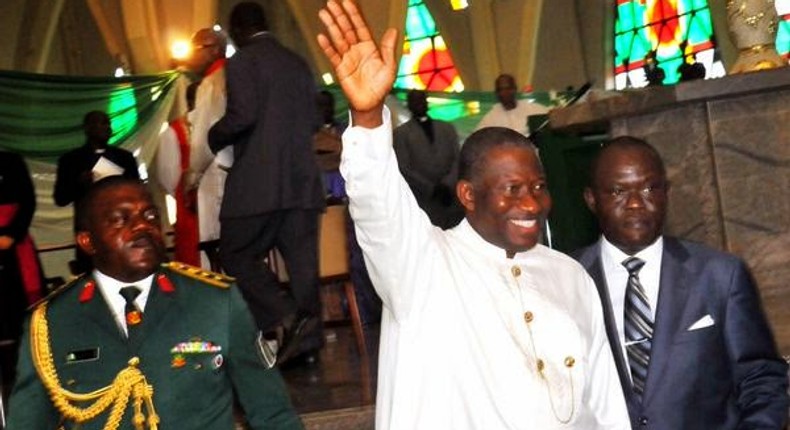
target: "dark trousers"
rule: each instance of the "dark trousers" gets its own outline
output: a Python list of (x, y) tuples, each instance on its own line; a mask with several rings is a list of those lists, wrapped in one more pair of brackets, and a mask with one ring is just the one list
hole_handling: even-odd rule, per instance
[[(284, 317), (298, 311), (321, 317), (319, 289), (318, 240), (319, 210), (290, 209), (270, 212), (256, 216), (237, 218), (226, 218), (221, 220), (220, 258), (224, 270), (236, 279), (241, 291), (247, 302), (259, 328), (264, 331), (269, 331), (278, 325)], [(264, 260), (275, 246), (283, 257), (289, 277), (290, 294), (283, 294), (278, 280)]]

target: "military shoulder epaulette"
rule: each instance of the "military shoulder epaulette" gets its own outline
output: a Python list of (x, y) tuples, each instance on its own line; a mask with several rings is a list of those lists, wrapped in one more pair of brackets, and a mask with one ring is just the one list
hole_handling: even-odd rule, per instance
[(177, 262), (168, 262), (163, 264), (163, 266), (177, 273), (203, 282), (219, 288), (228, 288), (235, 280), (235, 278), (226, 275), (205, 270), (204, 269), (183, 263)]
[(56, 288), (50, 292), (44, 297), (35, 302), (28, 307), (28, 311), (33, 310), (41, 304), (49, 301), (53, 298), (59, 295), (78, 283), (83, 277), (78, 277), (71, 280)]

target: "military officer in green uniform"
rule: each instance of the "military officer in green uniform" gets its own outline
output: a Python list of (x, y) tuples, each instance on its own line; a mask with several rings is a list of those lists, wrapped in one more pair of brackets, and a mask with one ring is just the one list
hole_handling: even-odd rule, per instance
[(57, 291), (34, 308), (25, 329), (18, 368), (18, 377), (9, 405), (8, 430), (93, 429), (171, 429), (230, 430), (234, 428), (234, 392), (251, 429), (302, 429), (302, 424), (292, 408), (282, 380), (257, 331), (253, 318), (232, 279), (178, 263), (167, 263), (159, 215), (144, 184), (136, 180), (114, 177), (97, 182), (77, 209), (76, 243), (92, 257), (96, 269)]

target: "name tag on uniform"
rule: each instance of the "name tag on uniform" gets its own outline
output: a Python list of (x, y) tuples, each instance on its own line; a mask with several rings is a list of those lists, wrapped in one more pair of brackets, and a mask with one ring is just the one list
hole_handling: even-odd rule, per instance
[(70, 352), (66, 354), (66, 363), (68, 364), (91, 361), (98, 360), (100, 355), (100, 348), (96, 348), (79, 350)]

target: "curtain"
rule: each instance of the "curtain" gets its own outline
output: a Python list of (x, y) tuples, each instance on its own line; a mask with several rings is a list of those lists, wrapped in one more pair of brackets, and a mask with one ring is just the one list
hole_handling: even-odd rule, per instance
[(82, 125), (83, 114), (93, 110), (102, 110), (110, 116), (113, 134), (109, 144), (122, 147), (134, 153), (143, 172), (150, 163), (156, 151), (159, 132), (171, 116), (178, 114), (174, 101), (184, 82), (179, 73), (169, 72), (157, 75), (114, 78), (94, 77), (69, 77), (0, 71), (0, 150), (18, 153), (25, 157), (36, 187), (37, 209), (31, 231), (39, 246), (56, 245), (72, 242), (72, 207), (61, 208), (54, 205), (52, 194), (54, 186), (57, 158), (65, 152), (83, 145), (85, 141)]

